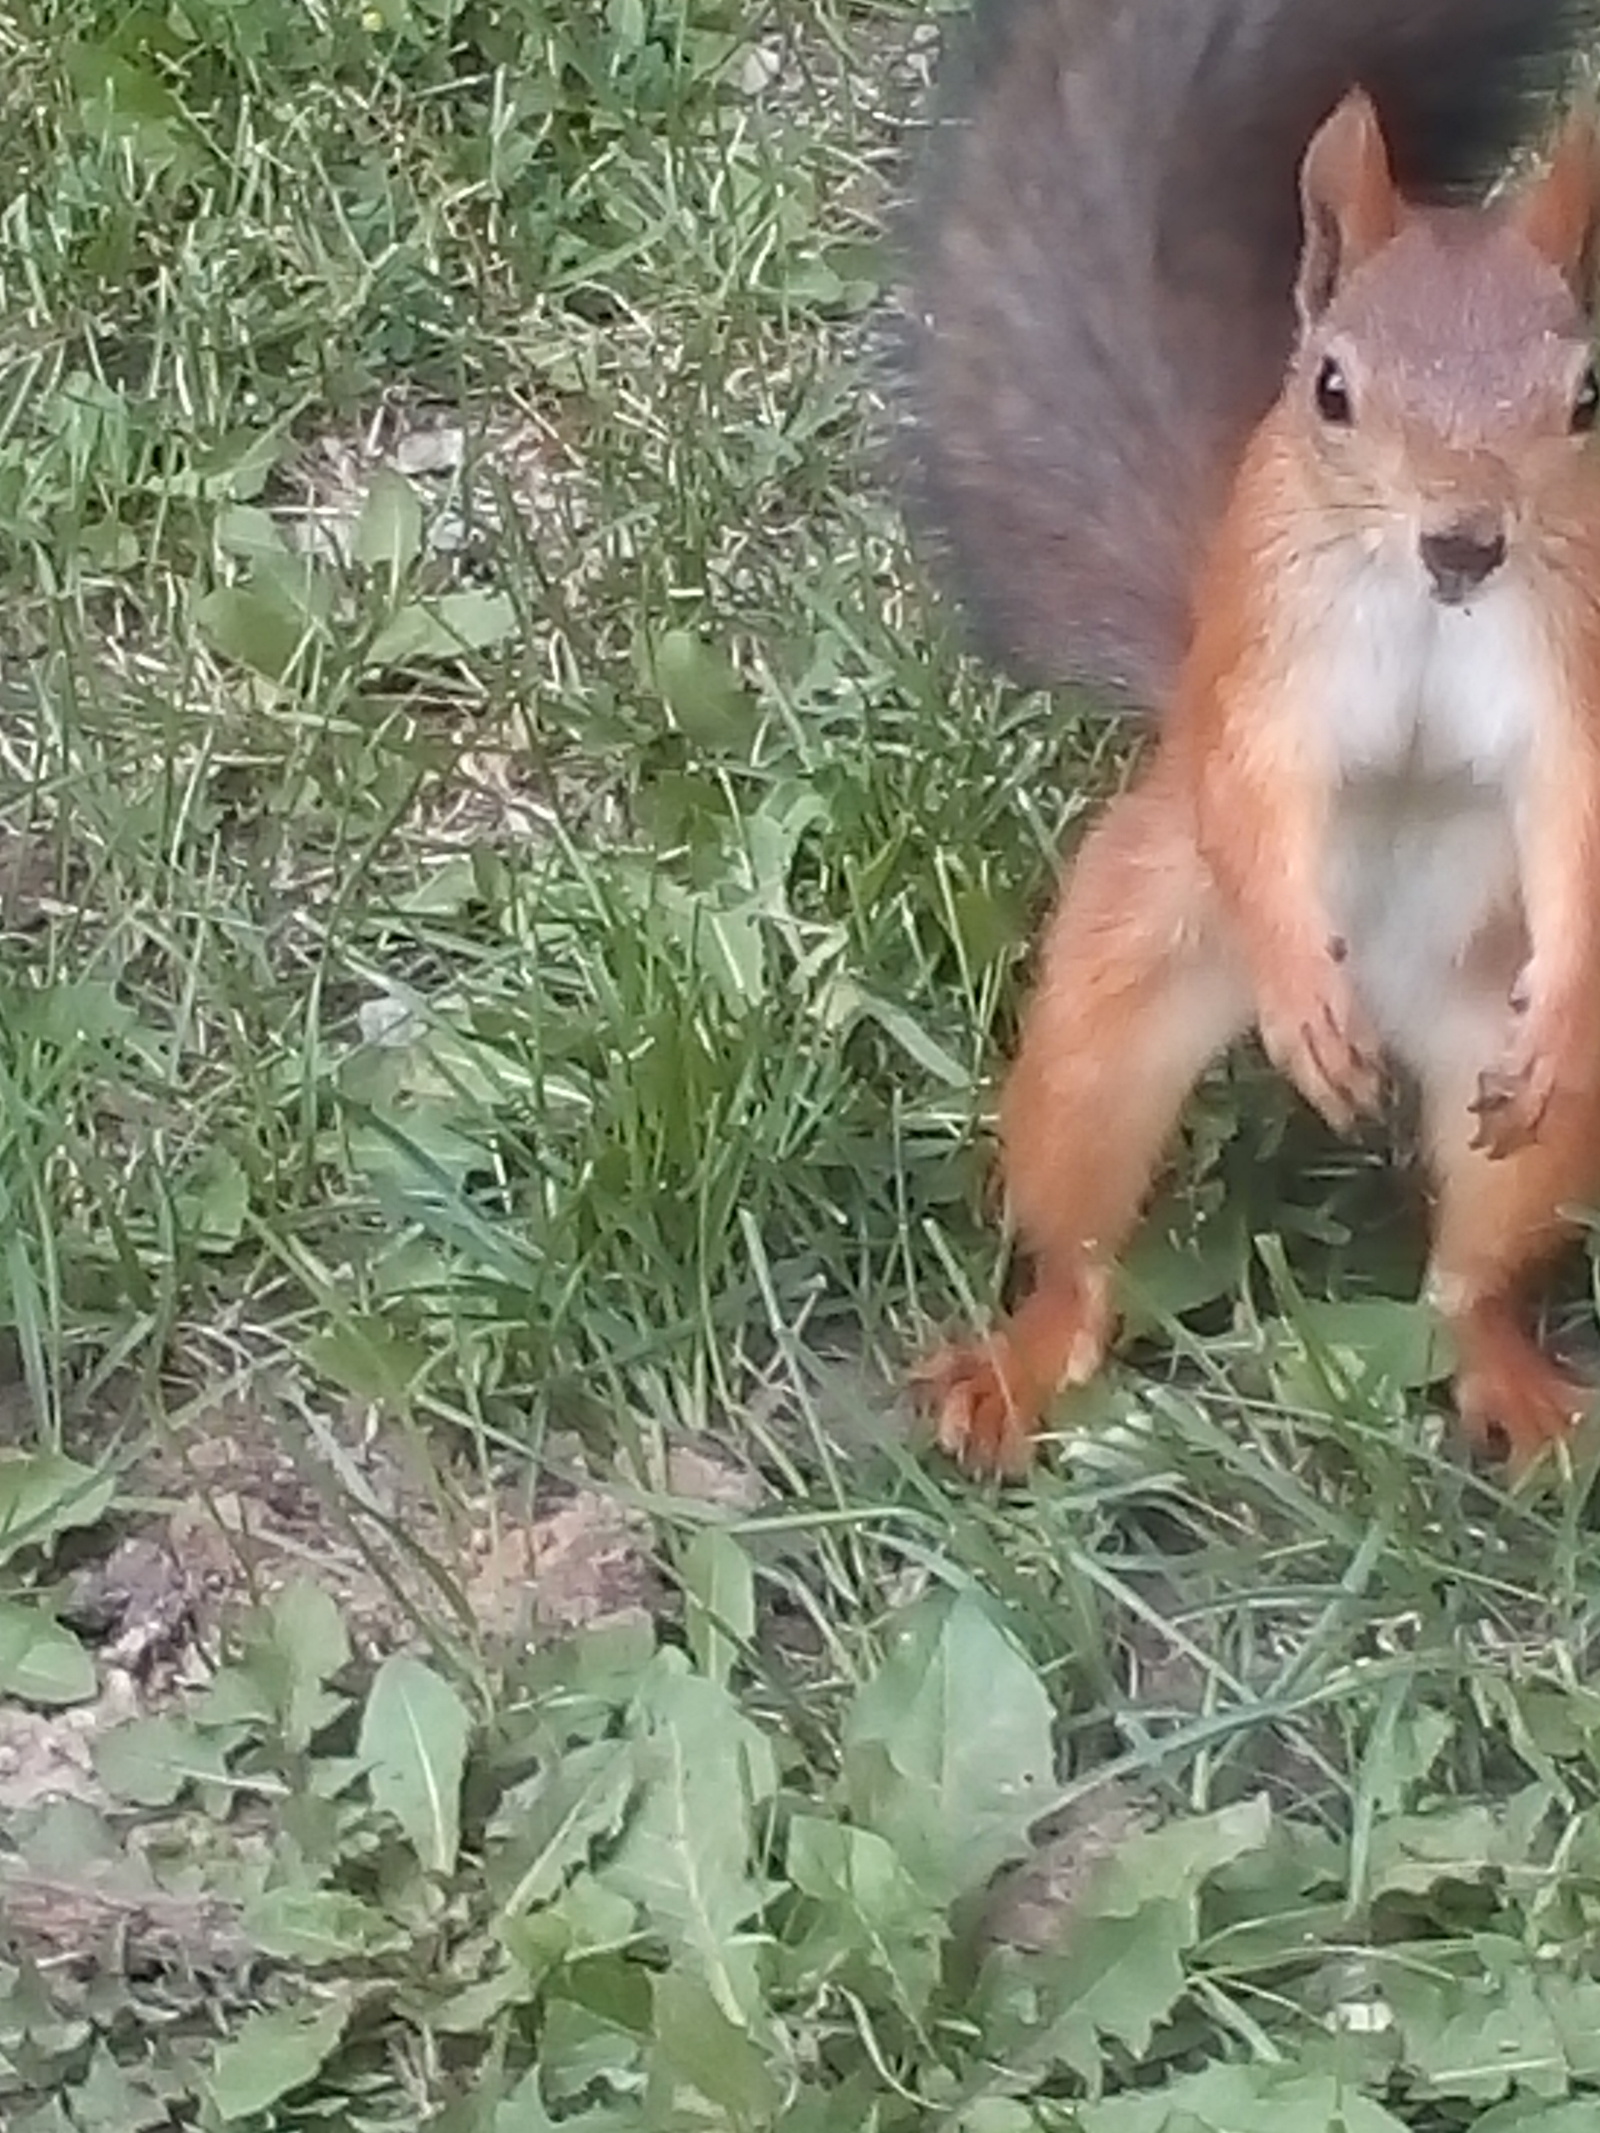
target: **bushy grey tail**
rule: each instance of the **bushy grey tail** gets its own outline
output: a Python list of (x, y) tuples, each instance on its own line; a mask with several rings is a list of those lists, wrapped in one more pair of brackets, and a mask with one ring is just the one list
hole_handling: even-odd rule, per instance
[(1539, 130), (1577, 51), (1600, 33), (1600, 0), (981, 0), (962, 53), (947, 59), (942, 112), (926, 141), (909, 222), (902, 407), (912, 516), (944, 581), (966, 606), (982, 651), (1025, 681), (1085, 680), (1150, 707), (1162, 702), (1188, 637), (1188, 589), (1242, 441), (1278, 393), (1292, 341), (1300, 157), (1318, 123), (1356, 82), (1376, 97), (1402, 186), (1420, 199), (1472, 196), (1498, 175), (1514, 148)]

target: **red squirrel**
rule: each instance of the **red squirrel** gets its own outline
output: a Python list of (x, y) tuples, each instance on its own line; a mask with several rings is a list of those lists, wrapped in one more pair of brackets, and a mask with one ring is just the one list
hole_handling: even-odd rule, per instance
[(994, 653), (1026, 680), (1090, 680), (1157, 712), (1155, 746), (1066, 866), (1000, 1106), (1001, 1174), (1032, 1285), (997, 1331), (943, 1348), (915, 1373), (943, 1446), (976, 1472), (1025, 1469), (1051, 1396), (1099, 1371), (1115, 1330), (1114, 1275), (1192, 1086), (1216, 1055), (1253, 1025), (1270, 1059), (1336, 1129), (1373, 1110), (1391, 1068), (1418, 1084), (1433, 1205), (1427, 1294), (1454, 1337), (1456, 1406), (1467, 1431), (1525, 1464), (1579, 1419), (1590, 1395), (1534, 1344), (1521, 1317), (1526, 1285), (1569, 1235), (1570, 1210), (1600, 1199), (1600, 463), (1590, 309), (1600, 220), (1600, 147), (1588, 116), (1566, 117), (1538, 167), (1485, 198), (1485, 183), (1525, 140), (1600, 9), (1518, 0), (1015, 0), (990, 10), (958, 126), (933, 131), (914, 236), (908, 328), (913, 502)]

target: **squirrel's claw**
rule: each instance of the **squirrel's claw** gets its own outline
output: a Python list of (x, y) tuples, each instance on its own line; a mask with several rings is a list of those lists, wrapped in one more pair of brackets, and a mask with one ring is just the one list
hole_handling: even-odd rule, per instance
[(981, 1341), (948, 1345), (931, 1355), (913, 1372), (913, 1394), (933, 1415), (939, 1448), (972, 1473), (1017, 1478), (1031, 1465), (1035, 1439), (1042, 1418), (1040, 1400), (1002, 1333)]
[(1377, 1112), (1382, 1094), (1382, 1061), (1380, 1048), (1335, 960), (1330, 957), (1312, 1005), (1286, 1015), (1264, 1009), (1259, 1019), (1263, 1043), (1273, 1065), (1283, 1072), (1335, 1131), (1348, 1132), (1358, 1116)]

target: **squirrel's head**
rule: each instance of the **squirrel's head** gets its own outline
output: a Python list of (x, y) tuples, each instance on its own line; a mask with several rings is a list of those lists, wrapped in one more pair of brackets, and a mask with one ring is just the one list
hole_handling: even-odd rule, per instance
[(1413, 538), (1433, 596), (1456, 604), (1487, 584), (1530, 538), (1545, 539), (1566, 520), (1563, 506), (1600, 415), (1591, 315), (1600, 231), (1600, 141), (1589, 118), (1568, 121), (1542, 173), (1487, 208), (1422, 207), (1397, 189), (1377, 111), (1361, 90), (1342, 101), (1313, 138), (1300, 168), (1304, 232), (1296, 296), (1301, 331), (1287, 389), (1292, 434), (1325, 503), (1349, 512), (1351, 527), (1376, 545)]

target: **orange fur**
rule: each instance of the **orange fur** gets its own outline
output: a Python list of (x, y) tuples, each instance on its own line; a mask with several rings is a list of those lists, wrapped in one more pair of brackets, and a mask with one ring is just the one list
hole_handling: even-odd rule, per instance
[[(1420, 1080), (1436, 1199), (1430, 1292), (1459, 1344), (1458, 1406), (1470, 1431), (1501, 1434), (1519, 1462), (1567, 1429), (1585, 1397), (1528, 1339), (1517, 1318), (1525, 1286), (1569, 1235), (1564, 1209), (1600, 1191), (1600, 468), (1572, 413), (1585, 357), (1580, 314), (1600, 216), (1593, 132), (1570, 126), (1548, 171), (1504, 211), (1421, 211), (1394, 194), (1376, 115), (1359, 95), (1336, 112), (1306, 156), (1301, 346), (1281, 400), (1250, 441), (1196, 590), (1194, 636), (1154, 757), (1129, 794), (1111, 804), (1066, 873), (1001, 1108), (1002, 1176), (1034, 1282), (1019, 1311), (990, 1338), (946, 1347), (917, 1373), (944, 1446), (975, 1469), (1019, 1471), (1056, 1388), (1094, 1375), (1113, 1335), (1113, 1269), (1145, 1202), (1187, 1094), (1208, 1061), (1254, 1020), (1270, 1056), (1335, 1127), (1374, 1107), (1385, 1054)], [(1349, 421), (1325, 389), (1333, 362)]]
[(917, 1382), (937, 1409), (941, 1444), (976, 1466), (1016, 1473), (1025, 1464), (1045, 1403), (1060, 1384), (1085, 1382), (1100, 1366), (1112, 1331), (1111, 1270), (1140, 1213), (1182, 1103), (1205, 1063), (1247, 1024), (1251, 1005), (1242, 966), (1227, 946), (1216, 899), (1187, 827), (1183, 792), (1159, 765), (1141, 787), (1112, 804), (1084, 842), (1045, 940), (1040, 981), (1030, 1004), (1001, 1109), (1002, 1166), (1010, 1206), (1036, 1262), (1033, 1292), (1007, 1327), (984, 1344), (947, 1347), (922, 1366)]

